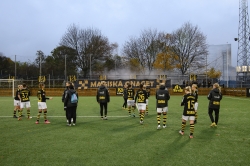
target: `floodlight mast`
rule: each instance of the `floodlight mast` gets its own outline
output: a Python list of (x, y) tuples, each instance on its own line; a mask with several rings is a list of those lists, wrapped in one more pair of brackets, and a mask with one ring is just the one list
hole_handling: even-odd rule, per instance
[(247, 74), (250, 73), (250, 66), (249, 68), (250, 62), (250, 32), (249, 25), (248, 6), (248, 0), (239, 0), (239, 21), (238, 34), (238, 38), (234, 38), (235, 41), (238, 41), (237, 63), (237, 80), (240, 81), (246, 81), (247, 77)]

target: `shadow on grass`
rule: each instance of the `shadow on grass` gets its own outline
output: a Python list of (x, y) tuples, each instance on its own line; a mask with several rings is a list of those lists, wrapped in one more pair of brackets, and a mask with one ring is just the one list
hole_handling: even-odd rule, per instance
[[(191, 142), (195, 140), (188, 138), (188, 135), (184, 135), (184, 136), (179, 135), (174, 139), (171, 138), (167, 139), (166, 137), (166, 141), (162, 142), (155, 142), (155, 146), (151, 150), (153, 153), (147, 158), (147, 162), (155, 161), (155, 164), (158, 165), (170, 165), (174, 163), (167, 163), (173, 158), (179, 158), (175, 156), (179, 156), (182, 151), (185, 150), (187, 145)], [(176, 135), (178, 134), (178, 131), (175, 131)], [(166, 158), (167, 155), (168, 160), (165, 160)]]
[(212, 139), (213, 138), (217, 135), (215, 135), (217, 128), (218, 127), (207, 127), (202, 130), (199, 130), (199, 133), (195, 134), (197, 135), (197, 139), (203, 139), (207, 141), (211, 141)]

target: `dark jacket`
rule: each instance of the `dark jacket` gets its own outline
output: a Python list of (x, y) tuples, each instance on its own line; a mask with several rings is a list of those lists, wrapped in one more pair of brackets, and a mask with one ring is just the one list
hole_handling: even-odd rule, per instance
[(161, 85), (159, 89), (157, 90), (156, 95), (156, 104), (157, 108), (161, 108), (168, 107), (168, 101), (170, 98), (170, 96), (168, 90), (165, 89), (165, 86)]
[(128, 98), (127, 88), (124, 88), (123, 91), (123, 98), (126, 99)]
[(198, 90), (196, 89), (194, 93), (193, 93), (196, 99), (195, 99), (197, 103), (198, 101)]
[(148, 88), (146, 89), (147, 95), (148, 99), (150, 96), (150, 88)]
[(110, 102), (110, 98), (108, 89), (103, 85), (102, 85), (98, 88), (97, 92), (96, 99), (98, 103), (106, 103)]
[(68, 89), (65, 95), (64, 103), (64, 107), (77, 107), (77, 103), (71, 103), (71, 97), (73, 93), (77, 93), (76, 94), (79, 101), (78, 93), (73, 89), (69, 89), (69, 91)]
[(64, 102), (65, 97), (67, 90), (68, 92), (68, 88), (67, 86), (62, 95), (62, 102)]
[(220, 109), (220, 100), (222, 99), (222, 95), (220, 91), (218, 91), (220, 90), (216, 88), (212, 90), (211, 90), (208, 96), (207, 97), (209, 101), (210, 99), (209, 104), (209, 108), (216, 109)]

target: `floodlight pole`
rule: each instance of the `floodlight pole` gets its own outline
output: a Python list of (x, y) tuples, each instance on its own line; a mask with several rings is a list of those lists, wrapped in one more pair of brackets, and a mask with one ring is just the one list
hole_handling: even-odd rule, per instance
[(16, 54), (15, 57), (15, 78), (13, 79), (16, 79)]
[(39, 51), (40, 64), (40, 77), (42, 75), (41, 64), (41, 52)]
[(208, 55), (206, 53), (206, 87), (207, 85), (207, 57)]
[(115, 78), (116, 76), (116, 58), (115, 60)]
[(65, 53), (65, 84), (67, 80), (67, 76), (66, 65), (66, 57), (67, 55)]
[(92, 74), (91, 67), (92, 69), (91, 64), (92, 54), (90, 54), (90, 74), (89, 72), (90, 76), (90, 80), (92, 76)]
[(228, 71), (228, 47), (227, 49), (227, 89), (228, 87), (229, 76)]

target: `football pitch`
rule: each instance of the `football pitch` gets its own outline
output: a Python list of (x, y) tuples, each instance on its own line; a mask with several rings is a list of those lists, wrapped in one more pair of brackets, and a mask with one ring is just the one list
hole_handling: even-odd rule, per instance
[[(178, 132), (181, 127), (181, 117), (183, 109), (180, 105), (182, 96), (171, 96), (169, 103), (169, 110), (167, 120), (167, 128), (163, 129), (157, 130), (157, 122), (155, 104), (155, 96), (149, 97), (149, 115), (145, 116), (143, 126), (139, 122), (138, 112), (136, 109), (136, 117), (129, 117), (127, 110), (122, 109), (123, 97), (111, 97), (111, 101), (108, 105), (108, 120), (101, 120), (99, 114), (99, 106), (96, 101), (95, 97), (80, 97), (77, 112), (77, 119), (76, 126), (66, 126), (65, 112), (61, 101), (61, 97), (55, 97), (51, 100), (47, 100), (48, 112), (48, 119), (52, 124), (43, 124), (43, 114), (40, 119), (40, 124), (35, 124), (37, 112), (37, 99), (31, 96), (31, 115), (33, 118), (29, 120), (24, 117), (20, 122), (13, 117), (13, 98), (9, 97), (0, 97), (0, 130), (1, 134), (0, 139), (0, 166), (13, 166), (17, 165), (32, 166), (48, 165), (55, 166), (71, 165), (88, 166), (156, 166), (208, 165), (224, 165), (240, 165), (244, 166), (250, 164), (250, 135), (249, 130), (250, 112), (249, 108), (250, 99), (236, 97), (224, 96), (221, 102), (220, 117), (218, 126), (213, 128), (210, 127), (211, 122), (207, 113), (208, 103), (206, 96), (199, 96), (198, 118), (198, 122), (195, 126), (193, 139), (189, 139), (189, 123), (187, 123), (183, 137)], [(26, 109), (22, 112), (26, 117)]]

